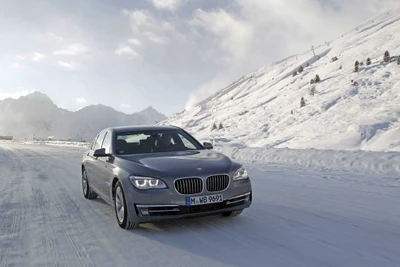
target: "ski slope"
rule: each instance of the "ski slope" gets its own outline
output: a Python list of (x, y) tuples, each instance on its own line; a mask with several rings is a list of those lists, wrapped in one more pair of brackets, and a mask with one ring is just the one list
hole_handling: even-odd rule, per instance
[[(160, 124), (169, 124), (183, 127), (200, 139), (205, 140), (213, 139), (216, 144), (242, 145), (252, 147), (307, 149), (361, 150), (382, 151), (400, 151), (400, 66), (395, 62), (383, 63), (383, 54), (387, 49), (392, 57), (400, 56), (400, 8), (376, 16), (336, 39), (314, 48), (314, 52), (310, 50), (267, 65), (252, 73), (246, 75), (207, 99), (190, 108), (183, 110)], [(316, 93), (312, 97), (309, 92), (311, 87), (310, 81), (318, 74), (321, 81), (315, 84)], [(354, 65), (356, 60), (363, 63), (358, 72), (354, 72)], [(304, 66), (304, 71), (293, 77), (293, 72), (298, 70), (300, 66)], [(222, 122), (223, 129), (211, 130), (214, 123), (218, 126)], [(306, 105), (300, 108), (300, 99), (304, 97)], [(369, 56), (372, 63), (367, 66), (366, 61)], [(333, 57), (338, 57), (337, 61), (331, 62)]]
[(272, 266), (276, 267), (363, 266), (400, 266), (400, 199), (398, 195), (400, 184), (398, 176), (387, 174), (358, 174), (358, 169), (345, 171), (323, 170), (315, 168), (284, 165), (246, 164), (254, 186), (254, 204), (238, 217), (228, 219), (218, 216), (144, 224), (132, 231), (122, 230), (117, 226), (113, 208), (100, 199), (92, 201), (84, 199), (81, 192), (80, 161), (84, 148), (62, 146), (1, 142), (0, 150), (0, 266), (164, 266), (168, 267), (185, 266)]

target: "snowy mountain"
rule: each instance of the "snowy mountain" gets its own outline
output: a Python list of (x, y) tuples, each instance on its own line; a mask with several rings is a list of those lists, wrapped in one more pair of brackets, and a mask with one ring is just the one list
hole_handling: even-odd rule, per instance
[[(160, 124), (170, 124), (183, 127), (203, 141), (213, 139), (219, 145), (228, 144), (238, 146), (280, 148), (355, 150), (400, 151), (400, 65), (396, 62), (400, 52), (400, 8), (376, 16), (336, 39), (302, 53), (267, 65), (243, 77), (190, 109), (183, 110)], [(386, 49), (392, 57), (390, 62), (382, 62)], [(321, 80), (311, 85), (311, 80), (315, 79), (317, 74)], [(221, 122), (223, 128), (212, 130), (214, 122), (218, 128)], [(355, 72), (355, 61), (360, 63), (358, 72)], [(300, 106), (302, 96), (306, 106)], [(371, 59), (371, 64), (367, 65), (367, 58)], [(299, 73), (300, 66), (304, 70)], [(309, 91), (315, 91), (313, 96)]]
[(142, 124), (153, 124), (158, 121), (168, 118), (151, 107), (136, 113), (130, 115), (114, 110), (113, 108), (102, 105), (94, 105), (86, 107), (78, 111), (73, 112), (57, 107), (47, 95), (39, 92), (35, 92), (17, 99), (7, 98), (0, 102), (0, 135), (10, 135), (17, 139), (24, 139), (31, 140), (34, 138), (39, 139), (46, 138), (53, 135), (55, 139), (90, 140), (102, 129), (111, 126)]

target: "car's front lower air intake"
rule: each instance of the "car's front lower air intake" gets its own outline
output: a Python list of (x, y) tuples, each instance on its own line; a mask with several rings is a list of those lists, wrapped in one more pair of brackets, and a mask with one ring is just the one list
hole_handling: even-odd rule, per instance
[(201, 178), (183, 178), (181, 179), (177, 179), (174, 184), (176, 191), (181, 194), (197, 194), (202, 192), (203, 190), (203, 182)]

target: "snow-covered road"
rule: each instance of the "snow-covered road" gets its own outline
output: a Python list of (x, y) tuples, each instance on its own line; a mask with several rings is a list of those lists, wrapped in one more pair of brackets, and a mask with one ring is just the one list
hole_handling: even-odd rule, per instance
[(84, 199), (81, 192), (80, 165), (82, 149), (64, 148), (41, 145), (22, 145), (1, 143), (0, 148), (0, 266), (217, 266), (303, 266), (307, 267), (318, 266), (400, 266), (400, 177), (363, 176), (347, 172), (319, 171), (282, 166), (248, 165), (254, 188), (254, 204), (239, 217), (226, 219), (219, 216), (146, 224), (137, 229), (129, 231), (123, 230), (117, 226), (112, 207), (107, 205), (100, 199), (92, 201)]

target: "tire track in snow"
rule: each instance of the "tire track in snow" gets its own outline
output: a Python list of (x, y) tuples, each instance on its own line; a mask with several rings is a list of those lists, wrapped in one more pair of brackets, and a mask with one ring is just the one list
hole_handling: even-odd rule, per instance
[(0, 183), (2, 186), (0, 190), (0, 195), (1, 199), (0, 208), (0, 266), (7, 266), (15, 264), (10, 258), (13, 258), (16, 254), (18, 257), (18, 249), (22, 249), (25, 251), (26, 246), (22, 239), (18, 238), (18, 237), (22, 236), (21, 231), (24, 218), (24, 214), (18, 211), (21, 207), (19, 200), (21, 191), (23, 190), (21, 181), (24, 178), (17, 175), (19, 170), (24, 170), (21, 163), (18, 159), (13, 150), (4, 148), (3, 145), (0, 149), (0, 154), (2, 159), (0, 165), (1, 176), (0, 177)]
[[(70, 213), (64, 209), (72, 202), (64, 201), (66, 200), (53, 192), (58, 192), (58, 179), (53, 175), (54, 157), (48, 157), (48, 160), (44, 161), (37, 152), (28, 150), (23, 154), (19, 154), (22, 161), (26, 166), (40, 166), (40, 168), (33, 167), (29, 175), (32, 182), (32, 192), (35, 205), (32, 210), (37, 210), (39, 215), (36, 222), (45, 230), (45, 237), (42, 238), (42, 246), (48, 249), (53, 258), (52, 262), (56, 263), (61, 259), (70, 264), (76, 260), (76, 266), (95, 266), (83, 247), (76, 241), (76, 237), (80, 235), (80, 228), (74, 228), (73, 220)], [(71, 260), (71, 254), (65, 254), (67, 250), (61, 240), (64, 239), (70, 244), (67, 248), (72, 248), (73, 260)], [(26, 153), (32, 155), (27, 157)]]

